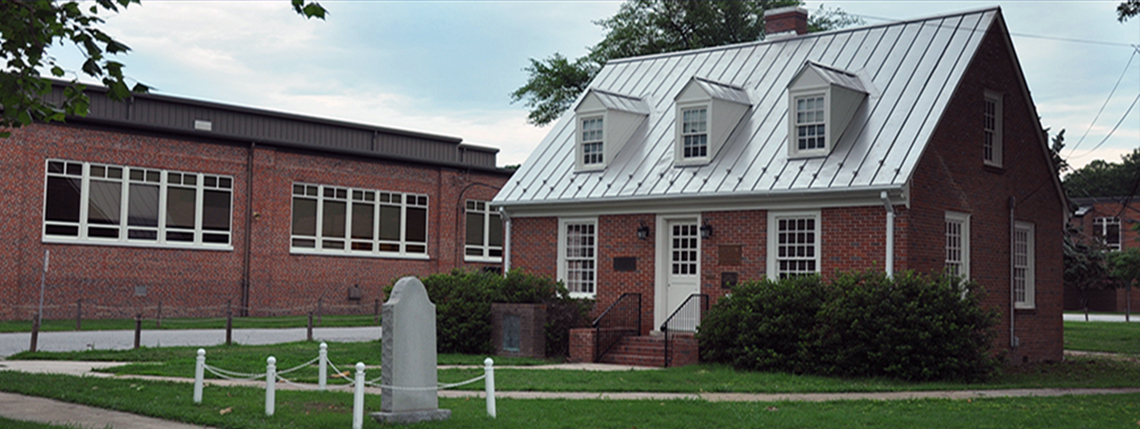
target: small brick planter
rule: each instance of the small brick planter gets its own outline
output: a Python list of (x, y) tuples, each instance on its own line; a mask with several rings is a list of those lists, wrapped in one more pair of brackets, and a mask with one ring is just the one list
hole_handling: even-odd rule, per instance
[(495, 354), (499, 356), (531, 357), (541, 359), (545, 357), (545, 338), (546, 304), (539, 304), (492, 303), (491, 311), (492, 315), (492, 338), (495, 349)]

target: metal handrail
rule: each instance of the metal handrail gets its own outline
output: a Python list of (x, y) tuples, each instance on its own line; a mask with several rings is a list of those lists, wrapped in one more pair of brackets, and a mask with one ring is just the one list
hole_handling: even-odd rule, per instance
[(700, 310), (697, 320), (698, 324), (707, 311), (709, 306), (709, 294), (695, 293), (687, 297), (662, 324), (660, 328), (665, 338), (664, 357), (664, 366), (668, 368), (672, 360), (670, 349), (670, 345), (672, 341), (669, 331), (669, 326), (679, 314), (686, 310), (695, 297), (699, 300)]
[[(623, 293), (619, 298), (604, 311), (593, 321), (592, 326), (595, 330), (595, 351), (594, 362), (599, 362), (606, 353), (624, 336), (636, 335), (640, 333), (641, 319), (641, 293)], [(604, 340), (602, 333), (603, 322), (620, 317), (620, 311), (618, 306), (624, 302), (627, 298), (632, 301), (636, 298), (635, 309), (635, 314), (637, 322), (635, 326), (631, 328), (624, 326), (619, 326), (619, 329), (607, 330)]]

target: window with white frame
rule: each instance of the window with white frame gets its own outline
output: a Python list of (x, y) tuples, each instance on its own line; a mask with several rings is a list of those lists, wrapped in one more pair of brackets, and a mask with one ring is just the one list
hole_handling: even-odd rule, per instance
[(503, 249), (503, 228), (499, 213), (491, 209), (488, 201), (468, 200), (466, 204), (466, 226), (465, 257), (467, 261), (486, 262), (501, 262)]
[(1014, 241), (1014, 256), (1013, 260), (1015, 308), (1035, 308), (1035, 249), (1034, 224), (1025, 222), (1015, 222)]
[(1000, 167), (1002, 164), (1002, 98), (1001, 94), (994, 92), (986, 91), (984, 96), (983, 117), (983, 154), (985, 164)]
[(798, 213), (769, 213), (768, 254), (769, 278), (780, 279), (801, 275), (820, 273), (820, 216), (818, 212), (802, 212)]
[(970, 218), (968, 214), (953, 212), (946, 212), (945, 217), (945, 270), (948, 275), (961, 277), (965, 279), (969, 279), (970, 251)]
[(231, 248), (231, 239), (233, 178), (225, 176), (73, 161), (48, 159), (46, 165), (43, 238), (45, 242), (80, 242), (92, 244), (133, 245), (173, 247)]
[(596, 291), (596, 220), (560, 220), (559, 243), (559, 276), (573, 297), (593, 297)]
[(1098, 237), (1110, 251), (1117, 251), (1121, 250), (1120, 221), (1119, 217), (1096, 217), (1093, 224), (1094, 230), (1094, 236)]
[(294, 183), (291, 241), (290, 250), (295, 253), (343, 254), (350, 255), (388, 257), (396, 256), (426, 257), (428, 196), (422, 195), (313, 184)]
[(795, 141), (797, 152), (820, 150), (826, 150), (826, 128), (824, 95), (817, 95), (795, 97)]
[(604, 143), (603, 134), (603, 117), (581, 119), (582, 164), (587, 166), (600, 165), (604, 163), (603, 147)]
[(708, 156), (708, 142), (707, 107), (690, 108), (682, 109), (682, 122), (681, 126), (682, 148), (682, 155), (683, 159), (703, 158)]

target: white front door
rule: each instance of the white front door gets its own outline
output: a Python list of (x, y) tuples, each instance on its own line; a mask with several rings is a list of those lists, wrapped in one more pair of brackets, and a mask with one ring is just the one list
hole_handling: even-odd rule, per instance
[(657, 328), (692, 294), (699, 293), (700, 275), (700, 236), (697, 218), (665, 220), (664, 245), (658, 248), (666, 253), (661, 257), (663, 272), (662, 277), (665, 291), (658, 289), (665, 299), (656, 302), (663, 307), (654, 313), (658, 315)]

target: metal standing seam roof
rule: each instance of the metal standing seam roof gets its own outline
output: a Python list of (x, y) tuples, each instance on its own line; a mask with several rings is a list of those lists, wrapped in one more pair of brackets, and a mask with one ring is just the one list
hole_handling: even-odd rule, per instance
[[(903, 188), (986, 32), (999, 19), (1000, 9), (994, 8), (896, 23), (810, 34), (792, 38), (610, 61), (589, 85), (596, 92), (624, 94), (646, 100), (650, 113), (642, 127), (603, 171), (575, 172), (575, 112), (568, 110), (493, 201), (495, 205), (509, 207), (585, 202), (628, 201), (678, 198), (751, 196), (759, 197), (801, 193)], [(869, 95), (841, 136), (830, 155), (824, 157), (787, 159), (787, 84), (810, 61), (828, 72), (832, 79), (856, 74)], [(674, 166), (675, 114), (674, 98), (693, 77), (742, 89), (752, 106), (710, 163), (698, 166)]]
[(601, 103), (606, 109), (615, 110), (644, 115), (649, 115), (650, 113), (648, 105), (642, 99), (600, 90), (591, 90), (586, 93), (593, 92)]

